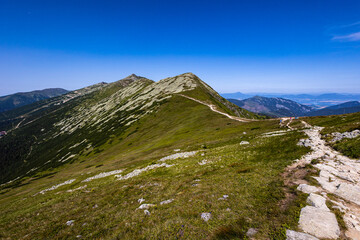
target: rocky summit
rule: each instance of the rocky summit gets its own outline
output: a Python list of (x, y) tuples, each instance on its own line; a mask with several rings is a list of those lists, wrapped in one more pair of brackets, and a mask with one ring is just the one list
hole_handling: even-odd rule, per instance
[[(281, 119), (260, 116), (236, 105), (221, 97), (214, 89), (191, 72), (155, 81), (134, 74), (112, 83), (103, 82), (6, 111), (0, 115), (0, 239), (273, 239), (304, 240), (327, 239), (360, 239), (360, 164), (359, 113), (321, 117), (288, 118), (284, 112)], [(276, 108), (283, 113), (289, 103), (282, 99), (277, 99)], [(297, 105), (305, 112), (310, 109)]]

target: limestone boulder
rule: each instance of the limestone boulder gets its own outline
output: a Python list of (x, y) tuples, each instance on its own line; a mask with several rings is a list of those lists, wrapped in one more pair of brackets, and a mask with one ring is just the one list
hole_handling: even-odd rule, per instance
[(315, 237), (305, 233), (298, 232), (291, 230), (287, 230), (286, 233), (286, 238), (287, 236), (286, 240), (319, 240), (319, 239)]
[(311, 206), (307, 206), (302, 209), (300, 214), (299, 225), (300, 229), (309, 234), (319, 238), (334, 239), (339, 238), (340, 234), (340, 229), (336, 219), (335, 214), (327, 210), (322, 209)]

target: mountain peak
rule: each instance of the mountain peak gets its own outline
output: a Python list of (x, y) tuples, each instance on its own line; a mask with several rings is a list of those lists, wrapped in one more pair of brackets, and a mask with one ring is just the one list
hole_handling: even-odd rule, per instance
[(135, 80), (133, 81), (140, 79), (141, 78), (145, 78), (140, 76), (139, 76), (133, 73), (134, 74), (132, 74), (128, 76), (121, 80)]

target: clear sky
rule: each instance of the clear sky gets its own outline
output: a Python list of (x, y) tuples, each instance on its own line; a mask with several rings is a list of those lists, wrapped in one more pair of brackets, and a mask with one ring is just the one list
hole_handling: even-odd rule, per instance
[(360, 93), (360, 0), (261, 0), (195, 0), (189, 1), (157, 0), (98, 1), (86, 0), (41, 0), (0, 0), (0, 95), (51, 87), (60, 87), (72, 90), (102, 81), (111, 82), (122, 78), (133, 73), (156, 80), (186, 72), (193, 72), (220, 92), (278, 92), (289, 93), (312, 92), (345, 92)]

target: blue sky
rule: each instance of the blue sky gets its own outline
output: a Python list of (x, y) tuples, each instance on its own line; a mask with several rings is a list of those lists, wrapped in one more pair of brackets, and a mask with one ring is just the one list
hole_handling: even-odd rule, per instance
[(297, 0), (271, 1), (267, 0), (235, 1), (228, 0), (186, 1), (154, 1), (150, 0), (108, 1), (74, 0), (70, 1), (0, 0), (0, 95), (51, 87), (60, 87), (68, 89), (75, 89), (102, 81), (111, 82), (122, 78), (133, 73), (157, 80), (186, 72), (193, 72), (220, 92), (281, 92), (288, 93), (311, 92), (360, 92), (360, 1), (356, 0)]

